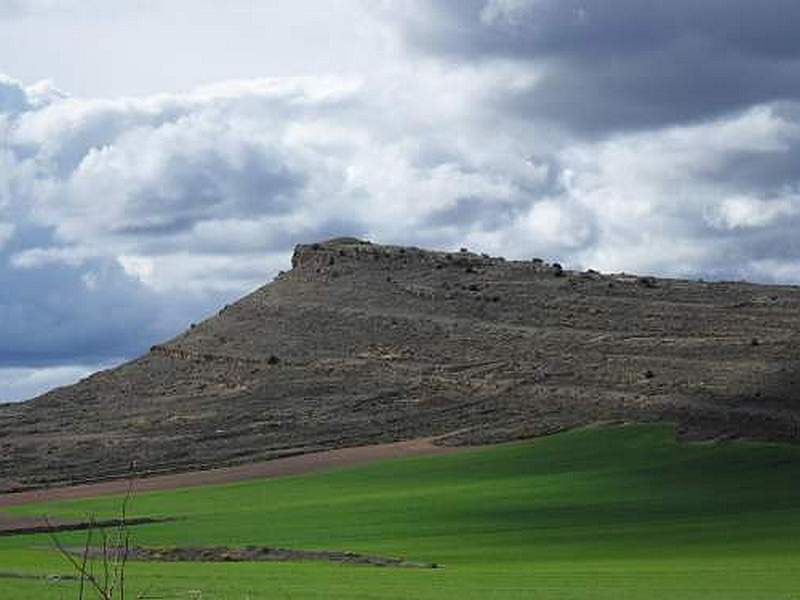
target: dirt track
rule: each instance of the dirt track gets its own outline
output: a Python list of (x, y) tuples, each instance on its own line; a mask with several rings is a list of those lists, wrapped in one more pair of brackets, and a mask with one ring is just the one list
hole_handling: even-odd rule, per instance
[[(303, 474), (368, 463), (384, 459), (453, 453), (465, 448), (435, 446), (429, 438), (403, 442), (348, 448), (305, 454), (239, 466), (158, 476), (135, 480), (133, 488), (135, 493), (228, 483), (252, 479), (278, 477)], [(0, 509), (9, 507), (63, 500), (71, 500), (124, 494), (128, 491), (129, 482), (122, 480), (38, 490), (0, 495)], [(0, 531), (10, 528), (19, 528), (22, 520), (0, 514)]]

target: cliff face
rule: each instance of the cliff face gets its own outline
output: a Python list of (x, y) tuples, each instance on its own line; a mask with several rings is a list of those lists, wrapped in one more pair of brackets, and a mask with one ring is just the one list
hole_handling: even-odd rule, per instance
[(448, 253), (376, 245), (350, 238), (296, 247), (290, 272), (138, 359), (22, 404), (0, 406), (0, 490), (126, 475), (135, 460), (137, 473), (190, 469), (263, 459), (292, 453), (436, 435), (446, 444), (485, 443), (539, 435), (598, 421), (673, 421), (683, 435), (698, 438), (729, 436), (794, 441), (800, 424), (800, 348), (796, 333), (800, 324), (800, 289), (733, 283), (709, 283), (572, 272), (537, 261), (511, 261), (464, 252)]

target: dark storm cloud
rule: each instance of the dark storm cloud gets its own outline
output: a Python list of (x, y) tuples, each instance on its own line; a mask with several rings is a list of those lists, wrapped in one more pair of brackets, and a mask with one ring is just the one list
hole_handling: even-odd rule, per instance
[[(17, 367), (32, 369), (65, 365), (100, 365), (112, 360), (141, 354), (156, 340), (168, 338), (189, 325), (189, 320), (210, 313), (228, 299), (224, 294), (208, 294), (202, 297), (189, 295), (170, 301), (125, 272), (116, 260), (104, 257), (79, 260), (78, 264), (48, 263), (32, 269), (17, 267), (11, 257), (31, 248), (53, 244), (52, 231), (46, 228), (21, 224), (12, 238), (0, 251), (0, 328), (4, 344), (0, 344), (0, 382), (6, 369)], [(0, 386), (0, 401), (9, 397), (23, 398), (9, 392), (14, 386), (4, 382)], [(31, 391), (42, 391), (33, 381)], [(66, 377), (72, 376), (72, 371), (67, 369)]]
[(540, 79), (534, 87), (500, 99), (498, 104), (529, 119), (551, 120), (580, 132), (598, 134), (611, 130), (631, 130), (706, 119), (758, 103), (797, 98), (800, 94), (800, 39), (794, 28), (800, 20), (800, 2), (779, 0), (765, 4), (749, 0), (677, 0), (669, 2), (643, 2), (639, 0), (441, 0), (415, 6), (430, 8), (425, 18), (406, 15), (405, 32), (412, 45), (433, 54), (474, 61), (505, 59), (527, 62)]
[(733, 189), (748, 193), (774, 195), (790, 188), (796, 188), (800, 183), (800, 146), (797, 142), (796, 137), (800, 121), (800, 103), (780, 103), (773, 107), (773, 113), (785, 123), (783, 134), (776, 145), (768, 152), (756, 149), (749, 149), (745, 146), (738, 151), (730, 154), (725, 161), (710, 170), (706, 175), (725, 183)]
[(176, 327), (166, 327), (152, 320), (158, 309), (155, 296), (125, 276), (121, 269), (109, 261), (94, 261), (81, 267), (49, 266), (34, 270), (13, 269), (7, 262), (7, 256), (0, 254), (0, 278), (4, 284), (0, 288), (0, 328), (4, 341), (0, 348), (0, 367), (21, 365), (36, 366), (78, 362), (95, 363), (114, 357), (134, 355), (146, 349), (147, 341)]

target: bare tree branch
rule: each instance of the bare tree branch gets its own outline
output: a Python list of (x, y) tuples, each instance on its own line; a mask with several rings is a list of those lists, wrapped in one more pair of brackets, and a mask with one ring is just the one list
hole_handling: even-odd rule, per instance
[[(48, 517), (44, 517), (50, 539), (57, 551), (68, 561), (79, 577), (78, 600), (85, 600), (87, 582), (101, 600), (126, 600), (126, 568), (131, 549), (131, 537), (128, 522), (129, 505), (133, 495), (134, 480), (132, 475), (126, 493), (120, 507), (120, 517), (111, 534), (103, 527), (99, 528), (100, 542), (101, 546), (95, 551), (95, 557), (99, 555), (101, 571), (99, 575), (95, 575), (95, 562), (92, 558), (93, 551), (92, 544), (97, 524), (94, 514), (89, 516), (87, 533), (79, 559), (74, 551), (65, 547), (57, 534), (58, 529)], [(144, 597), (140, 593), (137, 598)]]

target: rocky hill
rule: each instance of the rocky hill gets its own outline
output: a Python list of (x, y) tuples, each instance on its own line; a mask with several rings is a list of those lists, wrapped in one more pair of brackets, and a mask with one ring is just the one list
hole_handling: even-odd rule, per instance
[(477, 444), (535, 436), (590, 423), (608, 421), (675, 421), (681, 434), (693, 438), (741, 437), (787, 441), (797, 440), (800, 421), (800, 288), (736, 283), (711, 283), (570, 271), (538, 261), (511, 261), (467, 252), (449, 253), (377, 245), (350, 238), (296, 247), (292, 270), (212, 317), (131, 362), (21, 404), (0, 406), (0, 490), (127, 476), (132, 466), (140, 474), (240, 463), (330, 448), (433, 436), (443, 444)]

